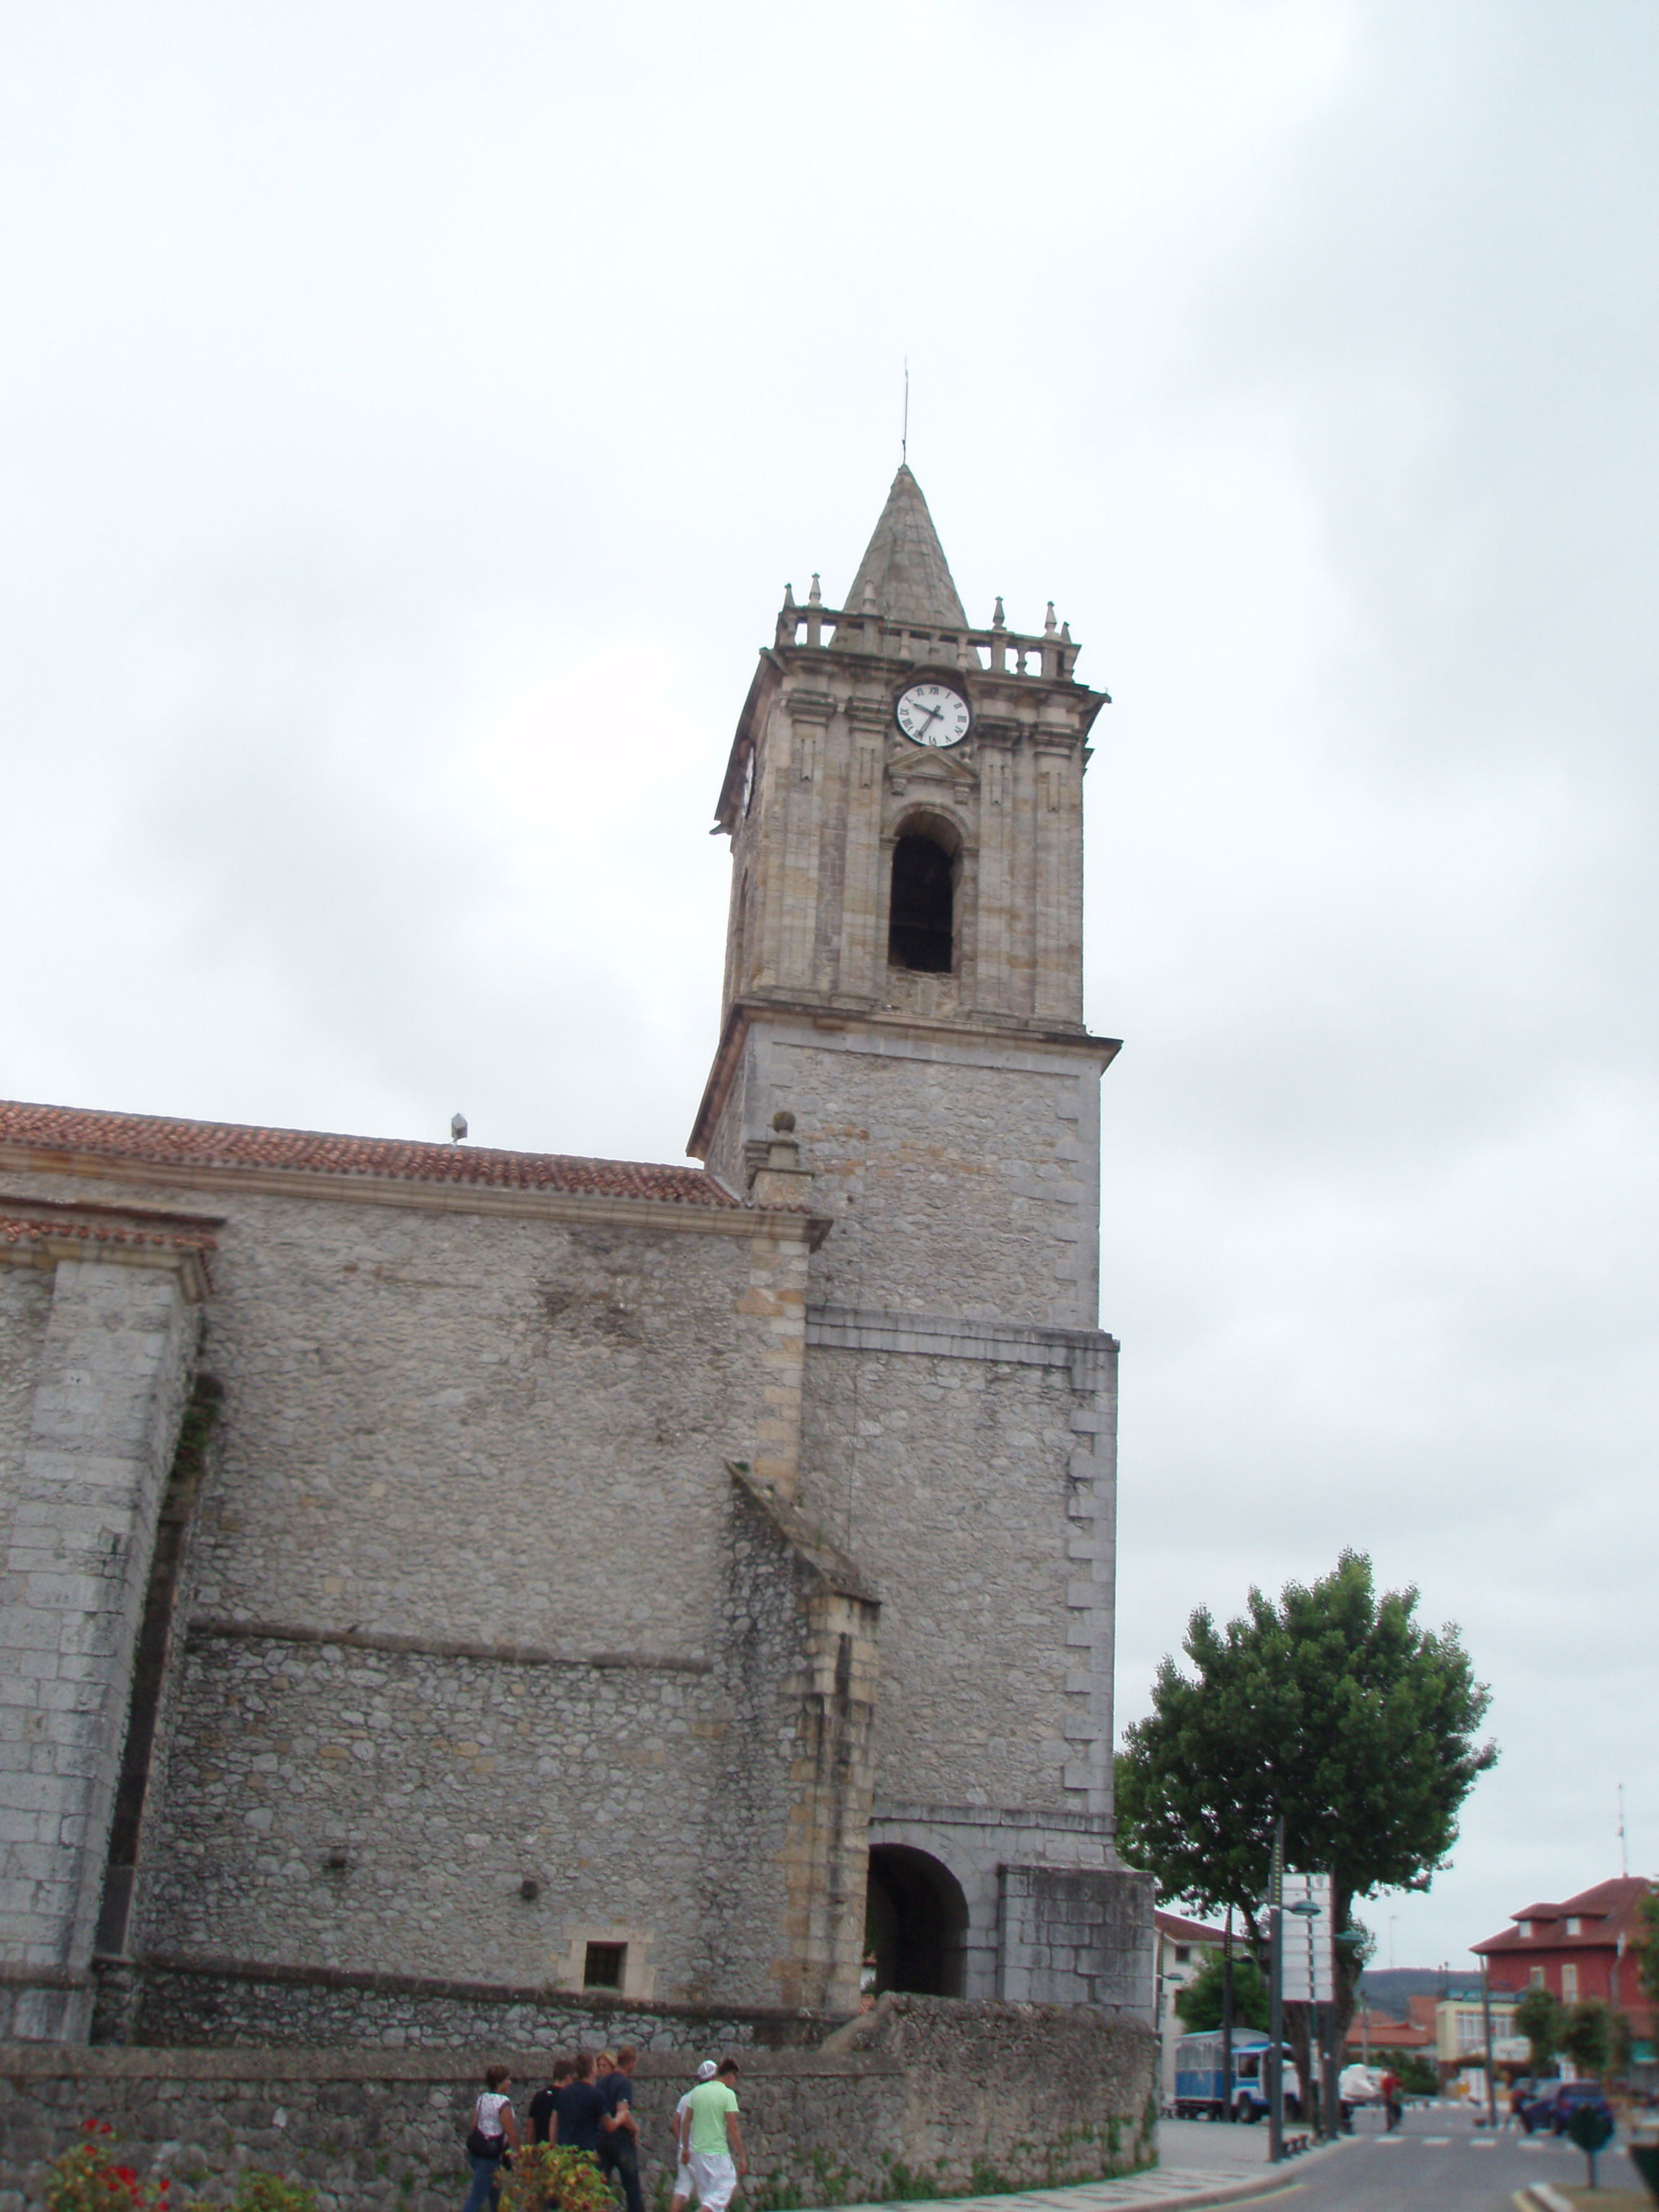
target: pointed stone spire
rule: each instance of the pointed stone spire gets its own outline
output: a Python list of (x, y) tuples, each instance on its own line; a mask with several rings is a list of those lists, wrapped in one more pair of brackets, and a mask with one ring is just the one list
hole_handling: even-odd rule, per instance
[(884, 510), (842, 605), (862, 610), (871, 596), (888, 621), (924, 627), (966, 629), (967, 619), (919, 483), (906, 465), (902, 466), (894, 478)]

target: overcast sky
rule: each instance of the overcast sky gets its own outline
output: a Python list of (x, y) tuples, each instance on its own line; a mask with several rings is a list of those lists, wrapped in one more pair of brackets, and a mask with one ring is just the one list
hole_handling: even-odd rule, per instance
[(52, 1102), (441, 1139), (458, 1106), (482, 1143), (678, 1159), (714, 1041), (727, 854), (708, 828), (733, 723), (786, 581), (844, 592), (896, 465), (902, 359), (913, 371), (911, 453), (971, 617), (1036, 628), (1051, 595), (1113, 696), (1089, 781), (1089, 1018), (1127, 1044), (1106, 1079), (1103, 1321), (1124, 1342), (1119, 1697), (1132, 1718), (1190, 1610), (1326, 1570), (1346, 1543), (1464, 1629), (1504, 1749), (1431, 1896), (1370, 1906), (1382, 1964), (1453, 1960), (1521, 1907), (1617, 1873), (1616, 1788), (1626, 1783), (1632, 1869), (1659, 1873), (1656, 1455), (1656, 326), (1659, 13), (1646, 4), (1146, 0), (1145, 4), (370, 4), (4, 5), (0, 104), (3, 906), (0, 1091)]

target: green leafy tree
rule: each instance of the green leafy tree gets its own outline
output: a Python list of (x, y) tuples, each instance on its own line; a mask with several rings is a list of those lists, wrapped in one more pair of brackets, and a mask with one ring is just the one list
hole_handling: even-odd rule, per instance
[[(1188, 2033), (1204, 2033), (1221, 2027), (1224, 1998), (1224, 1960), (1217, 1954), (1176, 1996), (1175, 2008)], [(1257, 1963), (1247, 1954), (1237, 1951), (1232, 1962), (1234, 2025), (1266, 2032), (1269, 2024), (1269, 1991)]]
[[(1191, 1674), (1166, 1656), (1155, 1679), (1152, 1713), (1129, 1729), (1118, 1768), (1119, 1839), (1127, 1857), (1157, 1875), (1162, 1892), (1212, 1914), (1234, 1906), (1261, 1957), (1275, 1814), (1285, 1815), (1288, 1865), (1331, 1872), (1338, 1948), (1338, 2049), (1352, 2019), (1364, 1940), (1350, 1910), (1356, 1899), (1393, 1889), (1425, 1890), (1456, 1840), (1458, 1812), (1478, 1776), (1496, 1763), (1497, 1747), (1477, 1739), (1489, 1703), (1452, 1625), (1433, 1632), (1415, 1620), (1416, 1589), (1376, 1593), (1369, 1557), (1345, 1550), (1332, 1574), (1309, 1585), (1288, 1583), (1277, 1604), (1252, 1587), (1244, 1614), (1219, 1629), (1204, 1607), (1192, 1614), (1183, 1647)], [(1287, 2011), (1287, 2028), (1307, 2078), (1308, 2007)]]
[(1523, 1991), (1516, 2004), (1514, 2014), (1515, 2031), (1526, 2037), (1529, 2045), (1529, 2068), (1534, 2077), (1546, 2074), (1560, 2047), (1565, 2020), (1561, 2002), (1549, 1990), (1536, 1985)]
[(1601, 2079), (1607, 2072), (1611, 2055), (1612, 2027), (1609, 2007), (1599, 1998), (1581, 1999), (1569, 2008), (1560, 2034), (1560, 2047), (1581, 2075)]
[(1380, 2070), (1392, 2069), (1400, 2080), (1403, 2093), (1407, 2095), (1432, 2096), (1437, 2093), (1439, 2083), (1436, 2066), (1422, 2051), (1386, 2049), (1375, 2053), (1372, 2063), (1374, 2068)]

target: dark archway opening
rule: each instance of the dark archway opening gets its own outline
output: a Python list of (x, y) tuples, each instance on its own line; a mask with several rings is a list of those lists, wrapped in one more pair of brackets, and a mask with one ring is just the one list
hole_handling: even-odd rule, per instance
[(928, 1855), (908, 1846), (877, 1845), (870, 1850), (866, 1911), (866, 1954), (873, 1963), (875, 1992), (891, 1990), (954, 1997), (963, 1995), (963, 1954), (968, 1914), (964, 1893), (947, 1868)]
[(900, 836), (894, 847), (890, 909), (889, 963), (896, 967), (924, 972), (950, 972), (953, 966), (954, 911), (953, 863), (951, 854), (933, 837), (918, 832)]

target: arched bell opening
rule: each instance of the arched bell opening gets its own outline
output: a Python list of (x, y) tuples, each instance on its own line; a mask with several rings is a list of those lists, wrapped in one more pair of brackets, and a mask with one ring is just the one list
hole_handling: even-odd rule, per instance
[(956, 892), (959, 872), (957, 843), (941, 825), (913, 822), (897, 836), (893, 846), (889, 910), (889, 962), (895, 968), (925, 973), (950, 973), (954, 969), (956, 951)]
[(932, 1856), (907, 1845), (883, 1844), (870, 1850), (866, 1899), (866, 1955), (873, 1961), (875, 1992), (891, 1990), (953, 1997), (963, 1995), (964, 1942), (969, 1917), (964, 1893), (951, 1871)]

